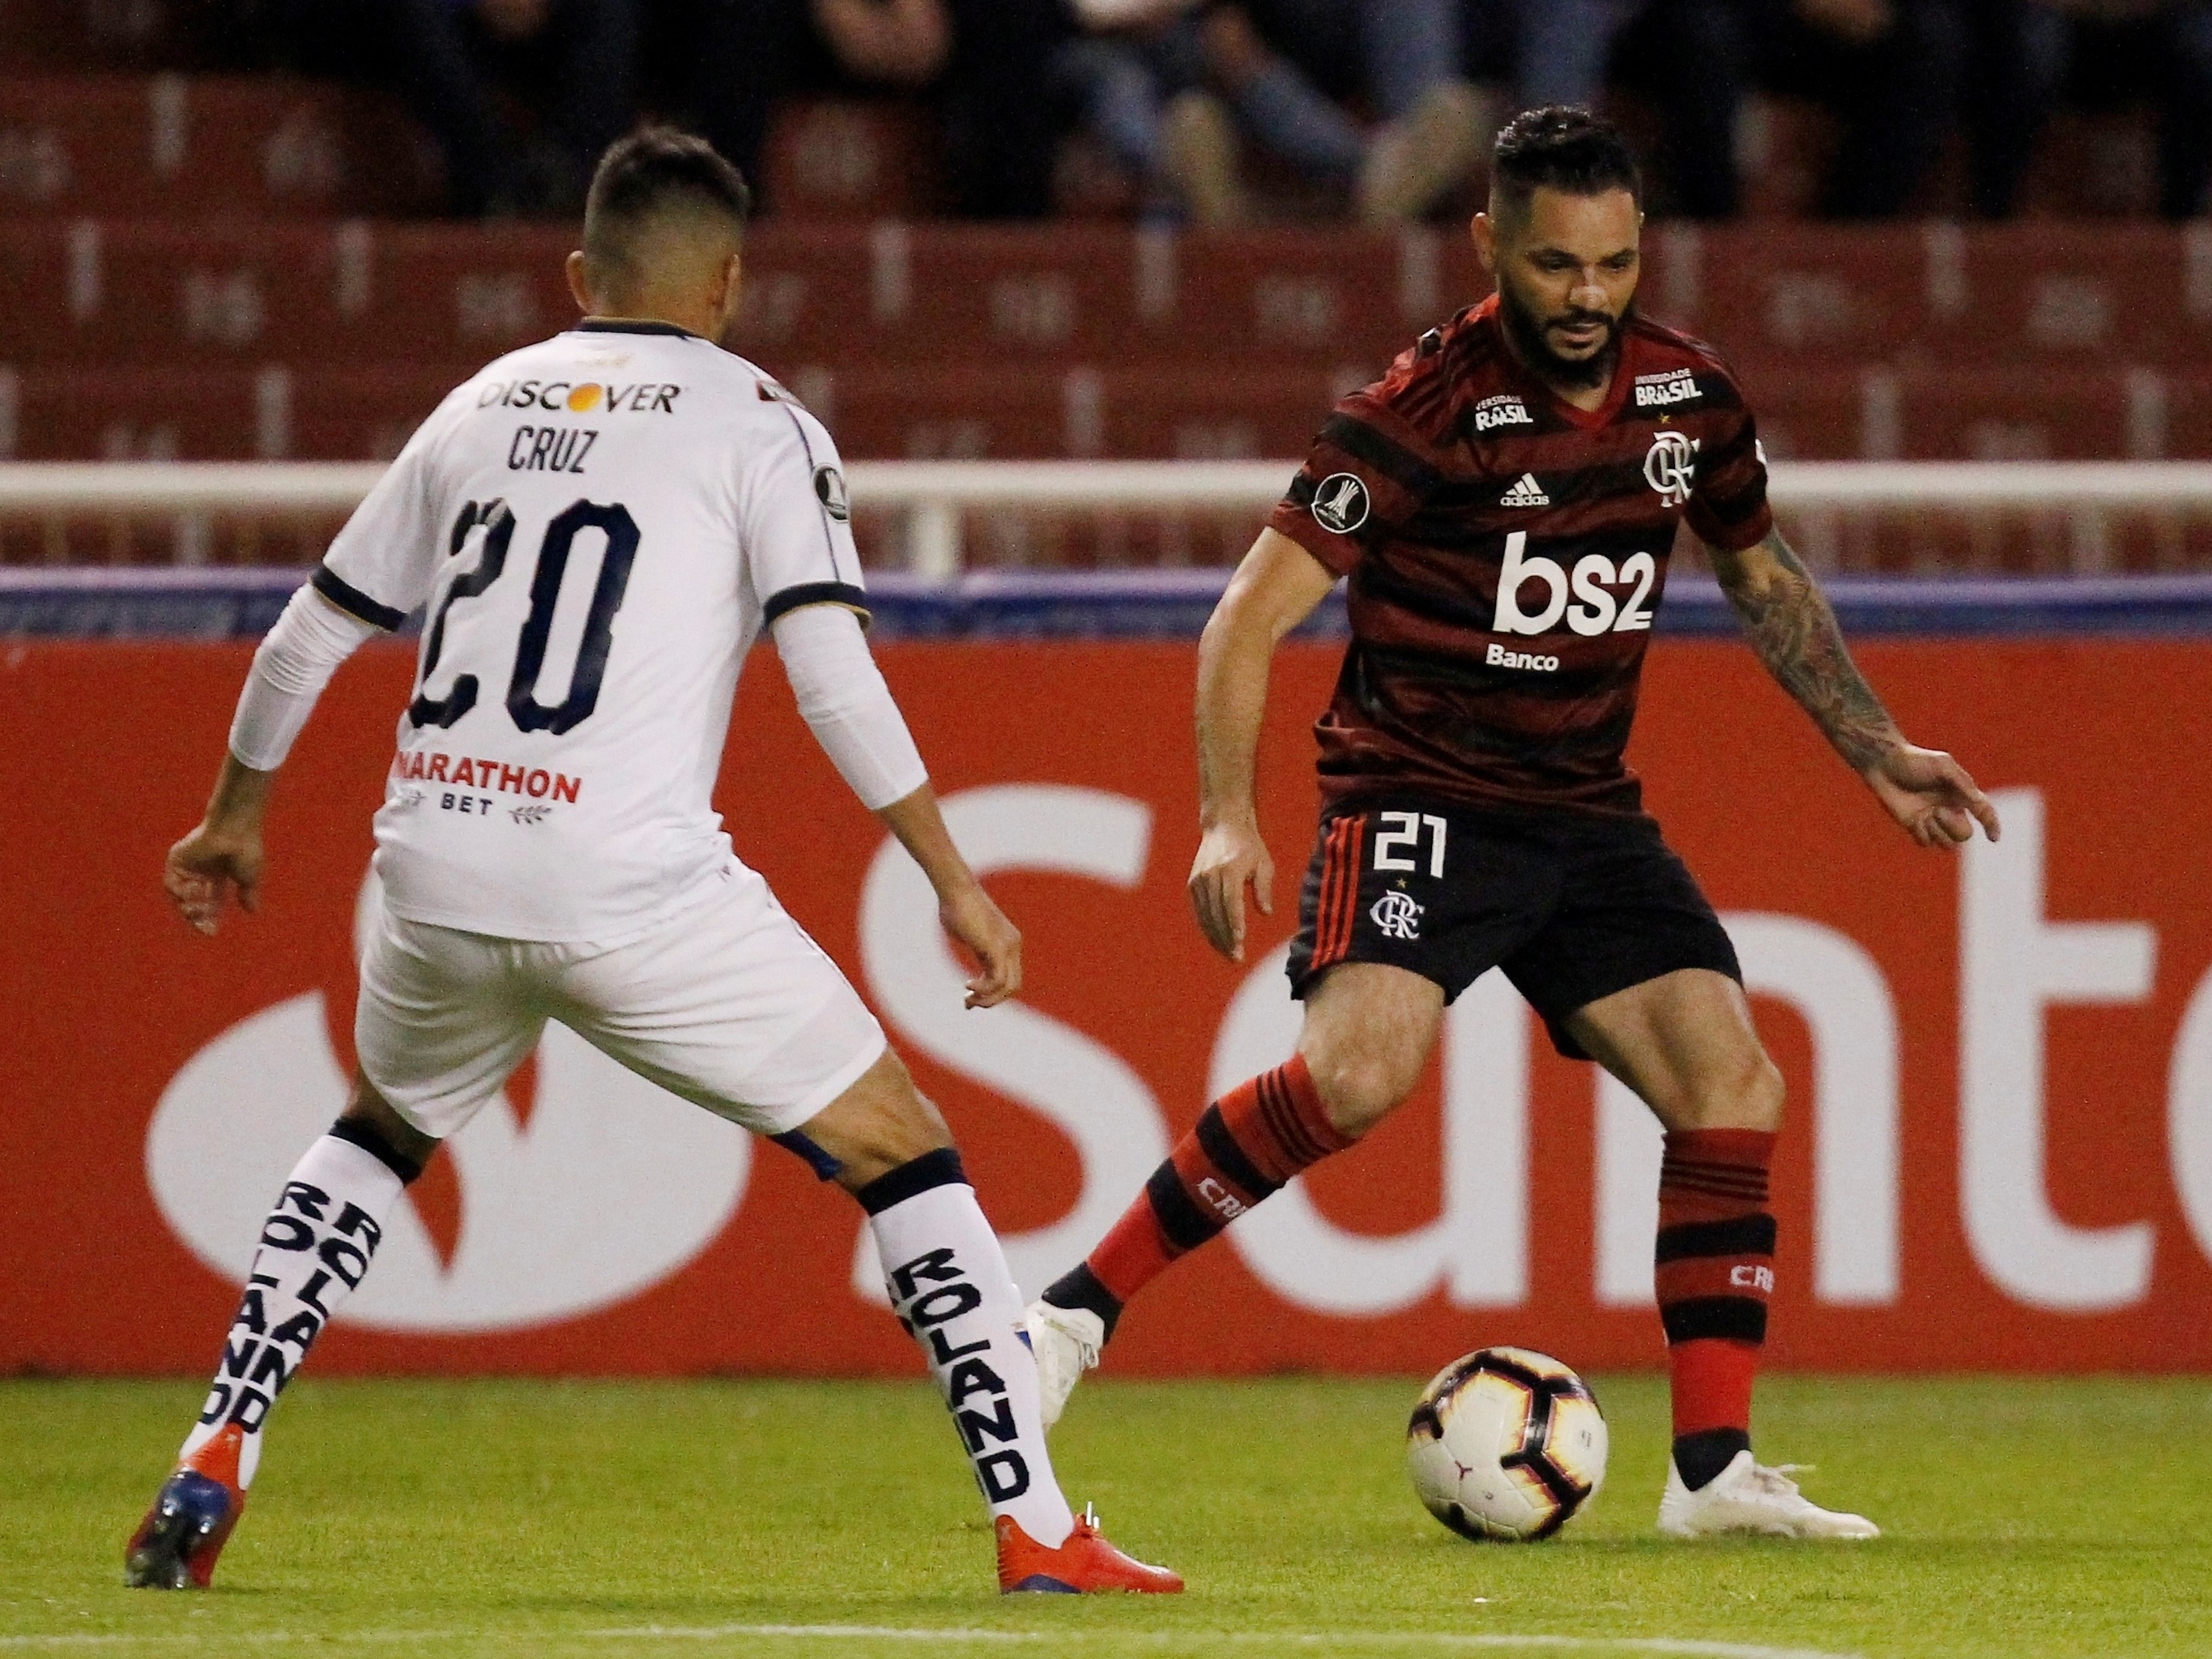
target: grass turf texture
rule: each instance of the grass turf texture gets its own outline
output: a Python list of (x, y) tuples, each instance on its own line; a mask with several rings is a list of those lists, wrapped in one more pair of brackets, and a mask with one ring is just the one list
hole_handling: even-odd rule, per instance
[[(147, 1503), (198, 1397), (190, 1382), (0, 1382), (13, 1453), (0, 1496), (0, 1652), (690, 1655), (1418, 1653), (1594, 1654), (1668, 1651), (1599, 1638), (1745, 1644), (1768, 1653), (2147, 1658), (2212, 1653), (2212, 1385), (2202, 1380), (1769, 1380), (1761, 1389), (1761, 1449), (1820, 1465), (1810, 1494), (1877, 1517), (1888, 1535), (1873, 1545), (1662, 1544), (1651, 1528), (1667, 1445), (1664, 1383), (1643, 1376), (1595, 1379), (1614, 1434), (1607, 1487), (1564, 1536), (1537, 1547), (1468, 1545), (1420, 1510), (1402, 1473), (1401, 1429), (1416, 1379), (1085, 1385), (1053, 1443), (1073, 1501), (1095, 1500), (1117, 1541), (1188, 1575), (1182, 1599), (995, 1597), (990, 1538), (950, 1430), (925, 1385), (748, 1382), (673, 1384), (302, 1382), (277, 1412), (261, 1478), (210, 1595), (121, 1589), (120, 1547)], [(878, 1626), (884, 1633), (772, 1635), (730, 1626)]]

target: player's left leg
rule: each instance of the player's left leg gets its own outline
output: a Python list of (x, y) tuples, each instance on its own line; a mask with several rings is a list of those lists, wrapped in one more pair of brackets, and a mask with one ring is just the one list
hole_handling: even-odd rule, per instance
[(994, 1521), (1002, 1591), (1180, 1590), (1181, 1578), (1124, 1557), (1098, 1534), (1091, 1517), (1075, 1518), (1058, 1485), (1047, 1451), (1036, 1367), (1022, 1328), (1023, 1306), (998, 1240), (978, 1205), (942, 1116), (916, 1089), (896, 1055), (887, 1048), (853, 1086), (783, 1140), (809, 1156), (857, 1200), (870, 1218), (894, 1312), (918, 1344), (947, 1404)]
[(1127, 1559), (1070, 1510), (1047, 1455), (1035, 1364), (1023, 1332), (1020, 1295), (939, 1113), (915, 1088), (875, 1019), (836, 966), (775, 902), (758, 875), (742, 868), (678, 921), (611, 950), (574, 951), (548, 1005), (553, 1016), (629, 1069), (796, 1152), (854, 1196), (868, 1216), (894, 1313), (915, 1340), (952, 1416), (996, 1531), (1001, 1590), (1181, 1590), (1179, 1577)]
[(1752, 1393), (1772, 1286), (1776, 1227), (1768, 1203), (1768, 1168), (1784, 1107), (1784, 1080), (1759, 1043), (1741, 984), (1725, 972), (1695, 967), (1664, 974), (1587, 1004), (1559, 1021), (1576, 1045), (1637, 1091), (1665, 1127), (1654, 1281), (1668, 1346), (1674, 1411), (1674, 1452), (1659, 1521), (1662, 1531), (1681, 1537), (1738, 1530), (1823, 1539), (1873, 1537), (1878, 1529), (1862, 1517), (1823, 1510), (1803, 1498), (1784, 1472), (1758, 1464), (1750, 1449)]

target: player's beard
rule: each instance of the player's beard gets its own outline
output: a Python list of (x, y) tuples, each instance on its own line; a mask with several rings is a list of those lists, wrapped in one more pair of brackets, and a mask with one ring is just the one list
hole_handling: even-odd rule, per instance
[[(1509, 283), (1501, 280), (1498, 289), (1500, 319), (1518, 355), (1544, 381), (1573, 390), (1584, 390), (1609, 384), (1617, 365), (1620, 330), (1634, 310), (1632, 299), (1618, 319), (1601, 313), (1577, 310), (1552, 319), (1541, 319), (1516, 295)], [(1563, 325), (1592, 322), (1602, 324), (1607, 331), (1600, 349), (1584, 358), (1570, 358), (1559, 354), (1548, 342), (1546, 323)]]

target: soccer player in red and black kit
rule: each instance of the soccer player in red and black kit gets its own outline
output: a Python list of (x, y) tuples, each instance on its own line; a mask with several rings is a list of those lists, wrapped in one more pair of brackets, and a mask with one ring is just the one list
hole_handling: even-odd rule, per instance
[(1471, 228), (1498, 294), (1422, 337), (1379, 382), (1343, 400), (1215, 611), (1200, 646), (1197, 709), (1203, 835), (1188, 884), (1201, 927), (1216, 949), (1242, 959), (1246, 887), (1271, 911), (1272, 864), (1255, 816), (1254, 767), (1273, 648), (1346, 576), (1352, 637), (1330, 707), (1316, 724), (1323, 817), (1288, 969), (1305, 1013), (1295, 1057), (1213, 1102), (1103, 1243), (1029, 1310), (1049, 1425), (1127, 1303), (1155, 1275), (1313, 1163), (1355, 1142), (1407, 1097), (1435, 1044), (1444, 1006), (1488, 969), (1499, 966), (1542, 1018), (1561, 1053), (1600, 1062), (1648, 1103), (1666, 1129), (1655, 1280), (1671, 1363), (1674, 1439), (1658, 1527), (1676, 1537), (1742, 1531), (1826, 1539), (1875, 1536), (1871, 1522), (1820, 1508), (1751, 1454), (1749, 1407), (1777, 1248), (1767, 1173), (1784, 1090), (1753, 1029), (1732, 944), (1686, 866), (1665, 844), (1623, 757), (1669, 551), (1681, 522), (1702, 543), (1759, 655), (1898, 823), (1923, 846), (1948, 848), (1999, 827), (1990, 805), (1951, 757), (1909, 744), (1855, 668), (1821, 592), (1773, 526), (1753, 420), (1733, 374), (1707, 345), (1635, 313), (1640, 217), (1637, 168), (1619, 134), (1583, 110), (1553, 107), (1520, 115), (1498, 137), (1489, 210)]

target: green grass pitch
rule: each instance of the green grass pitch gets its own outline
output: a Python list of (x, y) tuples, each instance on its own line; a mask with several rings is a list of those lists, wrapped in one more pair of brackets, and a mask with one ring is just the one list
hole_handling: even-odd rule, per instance
[(1596, 1503), (1559, 1539), (1536, 1546), (1473, 1546), (1451, 1536), (1419, 1510), (1403, 1474), (1401, 1434), (1416, 1379), (1086, 1384), (1054, 1442), (1065, 1486), (1126, 1546), (1188, 1576), (1183, 1598), (997, 1598), (989, 1535), (950, 1431), (926, 1385), (741, 1381), (698, 1383), (302, 1382), (277, 1413), (254, 1498), (208, 1595), (121, 1589), (119, 1554), (198, 1398), (191, 1382), (0, 1382), (11, 1454), (0, 1492), (0, 1654), (721, 1656), (1337, 1654), (1702, 1655), (1723, 1659), (1949, 1656), (2134, 1659), (2212, 1654), (2212, 1381), (1770, 1378), (1761, 1395), (1761, 1449), (1819, 1466), (1808, 1491), (1881, 1521), (1888, 1535), (1872, 1545), (1662, 1544), (1651, 1528), (1667, 1431), (1661, 1380), (1595, 1378), (1613, 1430), (1613, 1470)]

